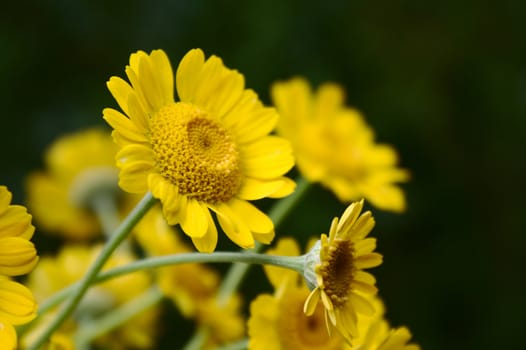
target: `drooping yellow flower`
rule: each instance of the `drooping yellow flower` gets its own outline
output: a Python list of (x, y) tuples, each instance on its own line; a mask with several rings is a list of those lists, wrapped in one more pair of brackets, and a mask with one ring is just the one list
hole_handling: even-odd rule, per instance
[(40, 227), (50, 233), (57, 233), (71, 239), (80, 240), (93, 237), (101, 232), (100, 226), (89, 205), (90, 196), (96, 195), (102, 191), (118, 191), (118, 170), (115, 165), (114, 159), (118, 148), (114, 143), (109, 133), (100, 129), (88, 129), (60, 137), (50, 146), (45, 155), (46, 170), (33, 172), (27, 179), (28, 205)]
[[(417, 345), (407, 344), (411, 336), (407, 328), (390, 329), (388, 322), (384, 318), (384, 308), (382, 302), (376, 296), (363, 294), (374, 307), (374, 312), (369, 314), (357, 313), (357, 326), (359, 330), (359, 335), (353, 339), (352, 346), (337, 332), (329, 333), (327, 328), (325, 312), (322, 303), (318, 303), (314, 312), (310, 317), (303, 313), (304, 302), (310, 292), (303, 280), (299, 280), (296, 272), (270, 266), (265, 266), (265, 272), (275, 291), (273, 295), (265, 294), (259, 295), (250, 305), (250, 318), (248, 322), (249, 344), (249, 350), (286, 350), (290, 349), (305, 350), (315, 350), (319, 349), (338, 350), (420, 350)], [(299, 248), (294, 240), (285, 238), (280, 240), (274, 249), (269, 250), (267, 254), (291, 256), (299, 255)]]
[(344, 92), (340, 86), (328, 83), (320, 86), (317, 92), (313, 93), (309, 85), (304, 79), (296, 78), (289, 81), (274, 84), (272, 88), (272, 99), (281, 116), (277, 128), (278, 133), (291, 141), (299, 170), (310, 182), (318, 182), (332, 191), (344, 203), (364, 197), (378, 208), (395, 211), (403, 211), (405, 207), (405, 198), (403, 192), (395, 183), (408, 181), (408, 172), (396, 167), (398, 161), (396, 152), (391, 146), (375, 143), (373, 130), (368, 126), (359, 112), (344, 105)]
[[(217, 301), (217, 293), (220, 281), (220, 276), (216, 271), (205, 265), (196, 263), (169, 266), (158, 269), (158, 282), (161, 289), (166, 296), (171, 299), (184, 317), (194, 319), (196, 324), (207, 329), (208, 339), (204, 348), (208, 349), (240, 339), (244, 333), (244, 320), (241, 314), (241, 300), (236, 295), (223, 305), (219, 305)], [(147, 213), (134, 229), (134, 235), (140, 245), (149, 256), (158, 256), (191, 252), (191, 248), (176, 235), (173, 227), (169, 226), (162, 214), (160, 206), (155, 206)]]
[[(70, 338), (78, 328), (79, 324), (85, 326), (84, 322), (91, 322), (95, 324), (100, 317), (133, 300), (148, 290), (152, 282), (150, 276), (144, 272), (135, 272), (105, 282), (90, 288), (71, 318), (67, 320), (55, 334), (56, 346), (69, 343), (65, 340)], [(28, 285), (39, 301), (45, 300), (58, 291), (80, 280), (99, 254), (101, 246), (67, 245), (61, 249), (56, 257), (43, 257), (37, 267), (29, 276)], [(126, 322), (116, 329), (94, 340), (95, 344), (103, 348), (118, 349), (151, 349), (155, 340), (156, 319), (158, 312), (156, 308), (150, 308)], [(37, 321), (37, 325), (27, 332), (22, 340), (24, 345), (31, 344), (55, 316), (57, 310), (53, 310)], [(104, 266), (104, 270), (128, 264), (134, 260), (133, 256), (124, 250), (117, 250)]]
[(325, 234), (321, 234), (321, 240), (311, 251), (307, 259), (312, 258), (310, 264), (314, 269), (307, 269), (305, 277), (308, 283), (314, 287), (304, 305), (304, 310), (307, 315), (313, 315), (320, 300), (325, 310), (327, 329), (336, 328), (349, 343), (358, 335), (357, 314), (373, 315), (375, 311), (367, 295), (376, 295), (375, 279), (372, 275), (362, 270), (380, 265), (382, 261), (382, 256), (374, 251), (376, 247), (376, 238), (365, 238), (374, 226), (375, 222), (370, 211), (361, 214), (364, 202), (361, 200), (350, 205), (343, 214), (340, 221), (336, 217), (332, 222), (328, 238)]
[(31, 321), (36, 315), (37, 306), (33, 296), (29, 290), (20, 283), (12, 281), (10, 277), (28, 273), (34, 268), (38, 261), (38, 257), (34, 245), (29, 241), (34, 233), (34, 227), (31, 223), (31, 217), (23, 206), (11, 205), (12, 196), (5, 186), (0, 186), (0, 344), (7, 349), (15, 349), (17, 345), (17, 338), (13, 325), (20, 325)]
[(117, 156), (117, 164), (120, 169), (120, 186), (127, 192), (138, 193), (152, 192), (153, 196), (161, 200), (165, 217), (171, 225), (179, 224), (184, 232), (190, 236), (199, 251), (210, 252), (214, 250), (217, 242), (217, 230), (210, 212), (214, 212), (222, 229), (232, 241), (244, 248), (254, 247), (254, 239), (267, 244), (275, 237), (272, 220), (247, 201), (269, 197), (278, 198), (290, 194), (294, 187), (293, 182), (283, 176), (294, 164), (289, 142), (277, 136), (268, 136), (276, 124), (278, 116), (274, 109), (264, 107), (253, 90), (245, 89), (243, 75), (224, 66), (220, 58), (212, 56), (206, 60), (200, 48), (187, 52), (178, 67), (175, 80), (179, 101), (175, 101), (172, 67), (163, 50), (155, 50), (148, 54), (142, 51), (132, 54), (126, 72), (131, 85), (117, 77), (111, 77), (107, 86), (125, 114), (112, 109), (104, 109), (104, 119), (114, 128), (113, 137), (121, 148)]
[[(261, 294), (250, 304), (250, 318), (248, 322), (249, 344), (249, 350), (286, 350), (290, 349), (307, 350), (342, 350), (346, 341), (337, 333), (330, 336), (326, 329), (323, 307), (319, 304), (310, 317), (305, 315), (303, 311), (304, 303), (309, 294), (309, 290), (298, 274), (293, 271), (269, 266), (265, 266), (265, 272), (275, 291), (274, 295), (266, 294)], [(299, 255), (299, 249), (294, 239), (280, 239), (275, 249), (268, 250), (267, 254), (294, 256)]]

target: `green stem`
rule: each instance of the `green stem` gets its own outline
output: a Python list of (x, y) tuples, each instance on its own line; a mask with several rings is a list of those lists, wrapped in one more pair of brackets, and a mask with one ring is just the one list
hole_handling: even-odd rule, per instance
[(114, 231), (116, 230), (120, 223), (120, 221), (116, 205), (115, 198), (115, 193), (111, 191), (105, 191), (107, 192), (96, 193), (98, 194), (91, 197), (91, 208), (95, 213), (101, 225), (103, 233), (107, 237), (111, 236)]
[(184, 347), (183, 350), (198, 350), (203, 349), (203, 347), (207, 340), (209, 335), (209, 330), (205, 327), (200, 326), (202, 327), (199, 327), (190, 340)]
[[(280, 226), (282, 222), (299, 201), (305, 194), (310, 186), (311, 183), (304, 178), (300, 177), (295, 181), (297, 185), (293, 194), (280, 200), (273, 206), (269, 212), (269, 216), (274, 224), (276, 228)], [(217, 300), (218, 305), (222, 306), (226, 304), (232, 295), (237, 289), (249, 269), (250, 265), (244, 264), (234, 263), (227, 272), (219, 288)], [(257, 242), (254, 249), (250, 252), (259, 252), (265, 246)]]
[(96, 279), (97, 275), (100, 271), (113, 252), (128, 235), (136, 224), (156, 202), (152, 195), (148, 192), (126, 218), (108, 240), (97, 258), (91, 266), (83, 278), (76, 287), (70, 300), (59, 312), (55, 319), (51, 322), (41, 335), (37, 339), (27, 350), (39, 350), (50, 337), (71, 314), (90, 286)]
[[(216, 252), (211, 254), (195, 253), (183, 253), (143, 259), (129, 264), (117, 267), (101, 273), (92, 282), (99, 283), (127, 274), (142, 270), (151, 269), (178, 264), (191, 263), (226, 263), (237, 262), (245, 264), (265, 264), (288, 268), (303, 274), (304, 262), (304, 256), (293, 256), (293, 257), (241, 252)], [(76, 290), (80, 284), (79, 282), (63, 289), (43, 302), (39, 307), (39, 316), (43, 314), (60, 303)]]
[(242, 339), (242, 340), (235, 342), (222, 346), (214, 348), (214, 350), (243, 350), (248, 348), (248, 343), (249, 343), (248, 339)]
[(85, 326), (78, 331), (75, 337), (75, 342), (80, 349), (90, 344), (92, 340), (97, 338), (113, 330), (134, 317), (158, 303), (163, 297), (161, 290), (156, 286), (151, 288), (143, 294), (134, 299), (115, 310)]

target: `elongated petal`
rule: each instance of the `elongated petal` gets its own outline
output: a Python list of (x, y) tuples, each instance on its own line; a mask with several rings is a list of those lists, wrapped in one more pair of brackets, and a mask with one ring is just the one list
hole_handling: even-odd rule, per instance
[(185, 233), (191, 237), (201, 238), (206, 235), (208, 230), (209, 220), (207, 211), (208, 211), (207, 207), (198, 202), (197, 200), (189, 198), (187, 202), (186, 209), (186, 215), (182, 219), (180, 223), (181, 227)]
[(217, 244), (218, 236), (217, 229), (208, 209), (205, 213), (208, 219), (208, 224), (207, 231), (203, 237), (191, 237), (192, 241), (199, 252), (206, 253), (212, 253), (215, 249)]

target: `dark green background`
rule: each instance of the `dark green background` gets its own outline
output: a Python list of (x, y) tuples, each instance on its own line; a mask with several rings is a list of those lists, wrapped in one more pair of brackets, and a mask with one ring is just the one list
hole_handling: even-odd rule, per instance
[[(248, 87), (255, 89), (268, 104), (269, 86), (273, 81), (301, 74), (316, 84), (332, 79), (346, 87), (349, 104), (360, 109), (377, 132), (378, 141), (394, 144), (400, 153), (402, 165), (411, 170), (414, 179), (404, 187), (408, 195), (409, 210), (401, 216), (374, 210), (378, 223), (373, 235), (379, 238), (379, 249), (385, 256), (384, 265), (375, 271), (382, 296), (387, 302), (388, 316), (394, 325), (407, 324), (424, 349), (523, 349), (526, 320), (524, 261), (525, 234), (524, 141), (526, 137), (526, 1), (493, 2), (446, 0), (438, 2), (392, 0), (346, 1), (297, 1), (276, 0), (254, 1), (101, 1), (44, 0), (3, 2), (0, 12), (0, 183), (9, 186), (18, 202), (23, 200), (22, 180), (28, 171), (42, 165), (41, 152), (57, 136), (86, 126), (103, 125), (101, 109), (116, 105), (104, 84), (111, 75), (123, 76), (130, 52), (163, 48), (175, 65), (190, 48), (199, 47), (223, 58), (227, 65), (244, 73)], [(330, 219), (344, 209), (333, 197), (316, 187), (277, 233), (306, 236), (328, 230)], [(178, 324), (165, 324), (163, 328), (172, 332)]]

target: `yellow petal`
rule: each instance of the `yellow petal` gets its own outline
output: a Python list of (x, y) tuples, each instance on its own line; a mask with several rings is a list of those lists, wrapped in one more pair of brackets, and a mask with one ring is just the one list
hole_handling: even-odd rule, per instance
[(381, 264), (383, 259), (382, 260), (382, 255), (381, 255), (377, 253), (370, 253), (365, 255), (359, 256), (354, 259), (354, 263), (355, 267), (359, 269), (363, 269), (375, 267)]
[(271, 198), (282, 198), (287, 196), (293, 193), (296, 187), (296, 183), (292, 180), (286, 177), (282, 177), (283, 183), (282, 181), (282, 186), (270, 195), (268, 196)]
[(274, 194), (285, 193), (289, 190), (292, 182), (293, 190), (295, 184), (293, 181), (287, 178), (283, 177), (277, 178), (279, 179), (264, 180), (246, 177), (243, 181), (242, 186), (240, 190), (237, 195), (240, 198), (246, 200), (256, 200), (264, 198)]
[[(283, 282), (287, 283), (287, 281), (294, 284), (297, 279), (297, 273), (291, 270), (273, 266), (269, 265), (264, 265), (264, 271), (268, 279), (276, 291)], [(300, 250), (295, 240), (291, 238), (283, 238), (278, 241), (276, 246), (272, 249), (267, 250), (266, 254), (272, 255), (285, 256), (297, 256), (300, 254)]]
[(32, 242), (20, 237), (7, 237), (3, 238), (0, 238), (0, 273), (4, 275), (15, 276), (25, 274), (31, 271), (35, 266), (37, 264), (38, 258), (36, 254), (36, 250)]
[(254, 239), (249, 229), (245, 224), (228, 205), (222, 203), (211, 207), (217, 215), (218, 222), (225, 233), (231, 240), (239, 246), (243, 248), (254, 248)]
[(8, 207), (11, 202), (12, 198), (12, 194), (11, 193), (7, 188), (6, 186), (0, 186), (0, 214), (2, 214)]
[(17, 336), (16, 332), (14, 328), (10, 323), (5, 320), (0, 319), (0, 338), (2, 343), (2, 349), (9, 350), (15, 350), (17, 347)]
[(375, 312), (374, 308), (368, 300), (361, 296), (355, 293), (350, 293), (348, 303), (352, 303), (347, 307), (351, 308), (357, 312), (368, 316), (372, 316)]
[(208, 218), (208, 226), (206, 234), (202, 237), (191, 237), (193, 243), (199, 252), (204, 253), (212, 253), (215, 249), (217, 244), (218, 236), (217, 229), (208, 209), (205, 213)]
[(182, 102), (193, 102), (193, 97), (198, 83), (196, 78), (199, 74), (204, 64), (204, 52), (200, 49), (192, 49), (186, 54), (180, 62), (176, 74), (176, 86), (179, 98)]
[(155, 50), (151, 53), (150, 57), (153, 63), (153, 66), (155, 70), (155, 74), (159, 82), (161, 89), (163, 103), (167, 104), (174, 101), (174, 80), (173, 73), (171, 65), (169, 60), (166, 54), (163, 50)]
[(0, 237), (21, 237), (26, 239), (30, 239), (34, 232), (34, 227), (31, 223), (31, 215), (28, 214), (26, 208), (18, 205), (11, 205), (0, 214)]
[(27, 288), (19, 283), (11, 281), (4, 277), (0, 278), (0, 319), (3, 319), (14, 325), (19, 325), (31, 321), (36, 315), (36, 308), (37, 306), (31, 293)]
[(186, 213), (179, 224), (183, 230), (188, 236), (193, 237), (202, 238), (207, 233), (208, 229), (209, 221), (206, 213), (208, 210), (206, 206), (205, 206), (195, 199), (189, 198), (187, 202)]
[(228, 205), (236, 215), (238, 217), (242, 219), (245, 224), (250, 230), (251, 232), (261, 234), (267, 234), (273, 232), (274, 226), (272, 222), (268, 216), (253, 205), (245, 200), (240, 200), (235, 198), (228, 202)]
[(143, 142), (148, 141), (144, 135), (136, 125), (128, 118), (119, 112), (113, 109), (109, 108), (105, 108), (103, 111), (103, 117), (107, 122), (114, 130), (122, 135), (126, 138), (132, 141), (139, 142)]
[(147, 180), (148, 175), (152, 172), (153, 166), (151, 162), (147, 161), (134, 161), (121, 166), (121, 169), (119, 177), (119, 186), (124, 190), (131, 193), (135, 193), (140, 194), (144, 193), (148, 191)]
[(306, 300), (304, 306), (303, 312), (308, 316), (311, 316), (314, 312), (319, 301), (321, 292), (319, 288), (315, 288), (309, 295)]
[(268, 136), (243, 147), (241, 150), (244, 170), (248, 177), (263, 179), (268, 179), (280, 177), (290, 170), (294, 164), (294, 160), (290, 144), (287, 140), (273, 136)]

